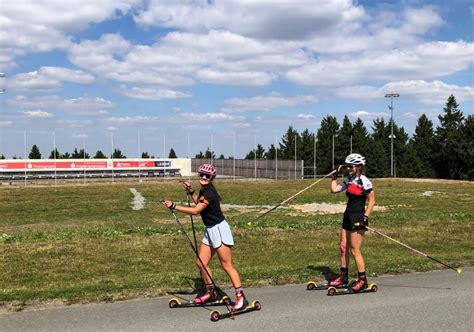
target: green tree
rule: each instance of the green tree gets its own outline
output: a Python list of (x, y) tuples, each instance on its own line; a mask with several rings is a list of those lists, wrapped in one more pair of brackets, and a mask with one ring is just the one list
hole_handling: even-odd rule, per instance
[[(386, 123), (383, 118), (378, 118), (373, 121), (372, 134), (372, 140), (371, 144), (374, 148), (367, 151), (367, 158), (371, 161), (367, 168), (371, 170), (371, 175), (381, 177), (390, 177), (391, 145), (390, 137), (391, 133), (390, 127), (391, 123), (392, 122)], [(395, 134), (395, 128), (394, 131)]]
[(421, 171), (418, 176), (431, 178), (435, 177), (434, 162), (433, 156), (435, 153), (435, 139), (433, 127), (433, 123), (428, 118), (425, 114), (422, 114), (418, 120), (414, 135), (410, 142), (414, 150), (417, 157), (420, 161), (421, 165)]
[(339, 164), (343, 162), (348, 154), (350, 154), (351, 142), (353, 134), (353, 126), (347, 115), (344, 117), (342, 125), (336, 137), (335, 142), (335, 157)]
[(461, 171), (460, 166), (463, 162), (462, 158), (464, 154), (461, 147), (462, 134), (461, 129), (463, 125), (464, 116), (459, 107), (454, 96), (450, 95), (445, 106), (443, 115), (439, 115), (440, 126), (436, 130), (435, 140), (437, 149), (435, 164), (436, 173), (439, 178), (456, 179), (461, 179)]
[(177, 158), (177, 156), (173, 148), (171, 148), (169, 154), (168, 158)]
[(53, 149), (55, 150), (52, 150), (48, 158), (49, 159), (59, 159), (61, 158), (61, 154), (59, 152), (57, 148)]
[(141, 158), (148, 159), (150, 158), (149, 154), (147, 153), (149, 152), (142, 152)]
[(221, 160), (226, 158), (225, 157), (223, 154), (222, 154), (217, 158)]
[(89, 159), (90, 157), (88, 153), (83, 150), (85, 149), (81, 149), (78, 151), (76, 147), (71, 156), (72, 159), (82, 159), (84, 158)]
[(126, 159), (126, 158), (125, 154), (124, 156), (121, 150), (119, 149), (114, 149), (114, 151), (111, 157), (111, 158), (116, 159)]
[(314, 163), (314, 146), (315, 134), (310, 132), (307, 128), (301, 134), (301, 138), (300, 143), (297, 148), (299, 153), (298, 154), (299, 158), (303, 159), (303, 164), (305, 168), (303, 173), (306, 175), (313, 175), (314, 167), (313, 169)]
[[(317, 133), (317, 158), (318, 170), (322, 171), (325, 174), (330, 172), (333, 168), (332, 152), (333, 148), (333, 137), (337, 136), (339, 129), (339, 125), (336, 118), (332, 116), (328, 115), (321, 121), (321, 125)], [(334, 163), (335, 165), (343, 163), (343, 160), (337, 160), (335, 159)]]
[(95, 155), (94, 158), (95, 159), (107, 159), (106, 155), (100, 150), (98, 150)]
[(460, 141), (461, 149), (460, 149), (463, 153), (461, 160), (460, 174), (460, 178), (472, 181), (474, 178), (474, 115), (469, 115), (461, 129), (462, 140)]
[(299, 144), (296, 142), (299, 141), (299, 136), (298, 132), (291, 127), (290, 125), (286, 133), (282, 138), (281, 143), (279, 143), (279, 146), (278, 155), (280, 159), (294, 159), (295, 155), (295, 144)]
[(6, 159), (4, 155), (2, 154), (0, 157), (0, 159), (4, 160), (5, 159)]
[(31, 159), (41, 159), (41, 154), (39, 149), (37, 145), (33, 145), (29, 154), (28, 158)]
[(276, 158), (276, 149), (274, 145), (272, 143), (267, 150), (267, 151), (265, 155), (265, 159), (271, 160), (275, 160)]

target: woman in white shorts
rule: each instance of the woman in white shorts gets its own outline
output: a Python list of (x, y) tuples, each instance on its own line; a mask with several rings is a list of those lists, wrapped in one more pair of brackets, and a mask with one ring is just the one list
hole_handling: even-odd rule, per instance
[(217, 174), (213, 165), (209, 164), (203, 164), (198, 169), (199, 180), (201, 187), (198, 194), (194, 191), (188, 182), (182, 182), (183, 186), (192, 198), (195, 204), (193, 207), (181, 206), (169, 200), (165, 200), (164, 203), (167, 207), (186, 214), (195, 215), (200, 214), (205, 225), (205, 230), (199, 253), (200, 260), (197, 260), (197, 264), (200, 270), (201, 275), (206, 285), (206, 293), (195, 298), (194, 303), (204, 303), (217, 300), (217, 293), (211, 280), (205, 270), (210, 274), (209, 261), (216, 252), (222, 267), (228, 275), (235, 289), (236, 297), (235, 305), (231, 309), (236, 310), (245, 308), (248, 304), (242, 289), (240, 276), (238, 272), (234, 267), (232, 263), (232, 251), (231, 249), (234, 244), (232, 233), (229, 225), (225, 219), (220, 207), (220, 198), (215, 188), (212, 183)]

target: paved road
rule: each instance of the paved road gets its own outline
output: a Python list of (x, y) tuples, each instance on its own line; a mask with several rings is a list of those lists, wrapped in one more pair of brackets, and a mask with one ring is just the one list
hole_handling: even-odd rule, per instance
[(263, 308), (259, 311), (237, 316), (235, 320), (228, 319), (213, 323), (209, 319), (210, 310), (203, 308), (168, 309), (169, 296), (151, 299), (125, 301), (116, 303), (83, 305), (6, 314), (0, 315), (0, 330), (5, 331), (203, 331), (211, 329), (220, 329), (230, 331), (315, 331), (324, 330), (339, 331), (343, 330), (398, 331), (415, 330), (434, 331), (472, 331), (474, 324), (474, 268), (465, 268), (461, 274), (448, 270), (393, 276), (386, 276), (370, 279), (378, 284), (379, 292), (355, 295), (327, 296), (325, 291), (305, 291), (305, 285), (295, 285), (250, 289), (246, 291), (248, 297), (260, 300)]

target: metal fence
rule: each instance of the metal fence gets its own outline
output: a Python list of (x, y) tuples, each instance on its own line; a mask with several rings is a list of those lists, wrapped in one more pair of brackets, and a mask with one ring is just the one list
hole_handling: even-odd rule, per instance
[(193, 172), (197, 171), (199, 165), (208, 163), (214, 165), (219, 175), (232, 177), (251, 178), (286, 179), (300, 179), (304, 178), (303, 160), (258, 160), (236, 159), (200, 159), (192, 158), (191, 168)]

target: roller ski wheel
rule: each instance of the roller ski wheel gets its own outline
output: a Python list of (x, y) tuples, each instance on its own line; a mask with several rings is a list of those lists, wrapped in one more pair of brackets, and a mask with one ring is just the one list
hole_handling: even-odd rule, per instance
[(211, 312), (210, 316), (210, 320), (214, 322), (221, 320), (221, 319), (230, 318), (235, 319), (233, 318), (237, 315), (243, 314), (254, 311), (260, 311), (262, 307), (260, 302), (258, 301), (253, 301), (251, 304), (242, 309), (236, 310), (231, 310), (227, 312), (221, 314), (220, 312), (216, 310)]
[(219, 320), (220, 319), (220, 315), (219, 311), (212, 311), (210, 315), (210, 317), (211, 321), (215, 322)]
[(317, 282), (313, 281), (309, 281), (306, 286), (306, 289), (309, 290), (316, 290), (327, 289), (329, 285), (328, 282), (328, 281)]
[(231, 299), (227, 296), (225, 296), (218, 300), (201, 303), (196, 303), (192, 301), (181, 301), (181, 300), (177, 298), (173, 298), (169, 300), (169, 308), (177, 308), (196, 307), (217, 306), (224, 306), (224, 305), (228, 306), (232, 304), (232, 303)]
[(169, 308), (176, 308), (180, 305), (182, 304), (180, 300), (176, 298), (173, 298), (169, 300)]
[(330, 287), (329, 286), (327, 295), (329, 296), (340, 295), (355, 294), (359, 294), (371, 292), (377, 292), (378, 288), (378, 287), (375, 283), (371, 283), (366, 287), (357, 292), (352, 289), (352, 287), (342, 288)]

